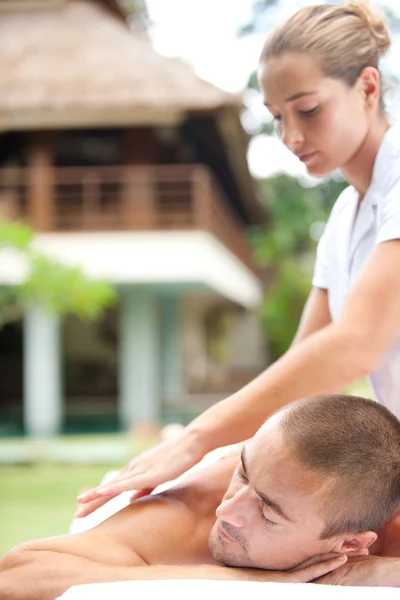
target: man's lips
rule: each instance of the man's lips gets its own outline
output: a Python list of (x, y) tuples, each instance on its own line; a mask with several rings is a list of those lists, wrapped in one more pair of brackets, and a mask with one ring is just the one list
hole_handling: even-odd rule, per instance
[(237, 540), (235, 540), (227, 534), (223, 527), (222, 527), (221, 523), (218, 523), (217, 526), (217, 532), (220, 537), (224, 540), (234, 542)]

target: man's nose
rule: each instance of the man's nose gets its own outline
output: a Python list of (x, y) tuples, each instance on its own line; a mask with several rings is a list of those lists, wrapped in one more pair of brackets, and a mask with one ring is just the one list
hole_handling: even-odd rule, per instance
[(216, 516), (220, 519), (229, 523), (236, 527), (240, 528), (244, 526), (249, 512), (249, 506), (247, 500), (247, 489), (242, 489), (229, 498), (224, 500), (216, 510)]

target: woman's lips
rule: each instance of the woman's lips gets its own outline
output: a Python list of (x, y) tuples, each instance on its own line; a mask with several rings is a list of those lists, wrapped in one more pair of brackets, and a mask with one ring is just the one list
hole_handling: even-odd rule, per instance
[(315, 150), (314, 152), (299, 154), (298, 157), (301, 162), (307, 162), (318, 153)]

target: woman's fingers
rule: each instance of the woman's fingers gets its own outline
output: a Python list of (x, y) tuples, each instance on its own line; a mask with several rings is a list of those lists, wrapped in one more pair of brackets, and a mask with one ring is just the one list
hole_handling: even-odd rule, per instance
[(84, 504), (81, 503), (78, 507), (74, 515), (75, 518), (82, 518), (86, 516), (102, 506), (107, 503), (110, 499), (110, 497), (97, 497), (96, 499), (91, 501)]
[[(156, 475), (150, 478), (147, 474), (137, 476), (128, 474), (123, 477), (119, 477), (112, 481), (101, 485), (78, 496), (78, 502), (84, 504), (91, 502), (99, 498), (103, 498), (104, 502), (113, 497), (125, 491), (131, 491), (136, 494), (136, 497), (140, 497), (149, 493), (147, 490), (151, 491), (158, 485), (158, 481), (164, 479), (160, 476)], [(153, 483), (153, 477), (154, 477), (156, 483)]]
[(347, 560), (347, 556), (344, 554), (319, 563), (315, 563), (294, 571), (289, 574), (289, 579), (291, 582), (304, 583), (312, 581), (327, 574), (344, 565)]
[[(103, 497), (103, 502), (124, 491), (131, 491), (133, 498), (137, 499), (164, 482), (175, 479), (194, 465), (203, 457), (198, 443), (193, 441), (190, 435), (179, 434), (181, 436), (164, 442), (135, 458), (112, 480), (78, 496), (78, 503), (93, 506), (92, 502)], [(89, 506), (84, 511), (85, 515), (93, 511)]]
[(135, 491), (130, 497), (129, 501), (131, 503), (138, 499), (148, 495), (151, 494), (154, 488), (145, 488), (141, 490), (140, 489)]

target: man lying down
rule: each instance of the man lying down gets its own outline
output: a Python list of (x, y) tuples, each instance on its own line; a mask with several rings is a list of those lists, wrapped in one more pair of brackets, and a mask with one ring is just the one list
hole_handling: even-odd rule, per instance
[(89, 531), (27, 543), (12, 550), (0, 562), (0, 599), (5, 600), (53, 600), (71, 586), (86, 583), (147, 579), (189, 578), (267, 581), (310, 581), (327, 574), (321, 581), (336, 584), (400, 586), (400, 516), (394, 516), (400, 506), (400, 423), (389, 411), (375, 403), (361, 398), (340, 396), (319, 396), (301, 400), (282, 409), (268, 420), (251, 440), (244, 443), (240, 453), (220, 460), (215, 464), (189, 475), (175, 487), (161, 493), (140, 499)]

